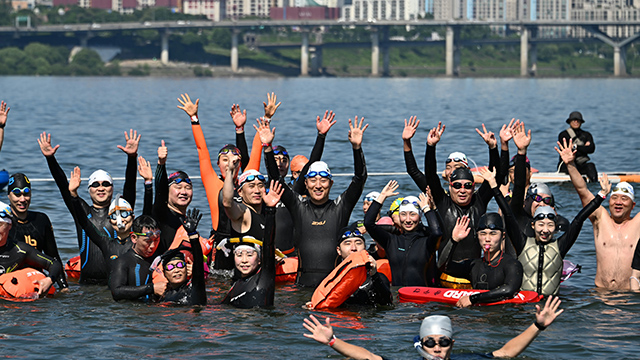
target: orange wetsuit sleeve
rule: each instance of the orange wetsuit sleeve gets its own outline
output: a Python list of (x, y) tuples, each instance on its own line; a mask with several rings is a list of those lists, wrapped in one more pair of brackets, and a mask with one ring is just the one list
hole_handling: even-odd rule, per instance
[(192, 130), (198, 153), (201, 178), (204, 186), (211, 213), (212, 227), (213, 229), (217, 229), (219, 217), (219, 209), (218, 202), (219, 194), (223, 186), (223, 181), (219, 179), (213, 167), (202, 129), (199, 124), (192, 124)]
[(253, 141), (252, 146), (249, 163), (246, 170), (251, 169), (258, 171), (260, 171), (260, 166), (262, 151), (262, 144), (258, 133), (257, 132)]

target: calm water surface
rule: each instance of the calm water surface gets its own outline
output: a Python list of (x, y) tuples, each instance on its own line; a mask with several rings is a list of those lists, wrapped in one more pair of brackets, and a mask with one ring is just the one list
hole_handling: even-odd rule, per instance
[[(115, 145), (124, 143), (123, 131), (133, 127), (143, 134), (139, 153), (154, 162), (156, 150), (163, 138), (169, 148), (168, 171), (182, 169), (193, 175), (199, 175), (197, 154), (186, 115), (176, 107), (176, 97), (183, 91), (201, 99), (199, 116), (212, 153), (235, 138), (228, 111), (234, 102), (247, 109), (250, 120), (260, 116), (267, 92), (275, 91), (283, 103), (276, 116), (276, 142), (285, 145), (291, 154), (308, 154), (315, 138), (315, 117), (330, 108), (337, 113), (338, 122), (329, 135), (323, 157), (337, 173), (352, 172), (352, 157), (347, 138), (347, 118), (364, 115), (370, 124), (363, 145), (369, 172), (404, 171), (400, 137), (404, 119), (415, 114), (423, 121), (413, 142), (419, 165), (422, 161), (427, 130), (441, 120), (448, 126), (437, 151), (440, 166), (449, 152), (462, 150), (480, 165), (488, 162), (487, 148), (474, 129), (484, 123), (495, 132), (512, 117), (523, 119), (534, 131), (529, 156), (535, 169), (554, 171), (558, 157), (552, 147), (570, 111), (581, 110), (586, 120), (585, 128), (593, 133), (598, 148), (593, 158), (600, 171), (639, 171), (640, 105), (636, 98), (640, 80), (600, 79), (595, 80), (511, 79), (172, 79), (0, 77), (1, 98), (12, 107), (0, 164), (11, 172), (25, 172), (33, 179), (51, 178), (35, 139), (43, 131), (52, 132), (54, 144), (61, 144), (56, 157), (67, 172), (80, 165), (85, 177), (100, 167), (123, 177), (126, 157)], [(302, 319), (311, 313), (300, 306), (310, 298), (312, 292), (280, 285), (273, 310), (239, 310), (218, 305), (229, 286), (223, 278), (209, 280), (209, 306), (201, 310), (113, 302), (107, 288), (71, 284), (71, 292), (30, 304), (0, 303), (0, 335), (3, 357), (34, 358), (142, 358), (291, 359), (342, 358), (331, 350), (303, 337)], [(583, 270), (560, 288), (565, 313), (526, 350), (522, 358), (542, 359), (573, 358), (638, 358), (640, 295), (600, 291), (592, 288), (596, 265), (591, 223), (587, 222), (568, 259), (583, 265)], [(333, 318), (338, 336), (392, 358), (417, 358), (411, 342), (423, 317), (432, 314), (447, 314), (454, 320), (456, 352), (491, 352), (532, 323), (534, 305), (483, 307), (459, 310), (440, 305), (397, 304), (391, 309), (357, 309), (315, 313)], [(35, 181), (32, 209), (46, 212), (52, 220), (63, 261), (78, 253), (73, 222), (53, 182)], [(579, 200), (570, 184), (551, 186), (563, 215), (571, 219), (579, 210)], [(201, 183), (196, 183), (192, 205), (209, 212)], [(390, 177), (369, 177), (365, 191), (380, 190)], [(398, 176), (403, 194), (414, 194), (418, 191), (408, 176)], [(333, 196), (346, 187), (348, 178), (336, 178)], [(207, 232), (211, 221), (206, 215), (200, 230)], [(142, 196), (142, 181), (138, 181), (139, 203)], [(362, 217), (359, 205), (352, 219)]]

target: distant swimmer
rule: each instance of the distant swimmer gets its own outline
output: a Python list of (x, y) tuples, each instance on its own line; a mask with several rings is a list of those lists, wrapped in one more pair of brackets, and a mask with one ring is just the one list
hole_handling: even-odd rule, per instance
[[(635, 206), (634, 197), (635, 192), (633, 186), (626, 182), (619, 182), (613, 189), (609, 201), (608, 211), (604, 206), (598, 207), (589, 218), (593, 226), (597, 265), (595, 280), (595, 286), (610, 289), (628, 289), (632, 268), (633, 251), (640, 236), (640, 216), (631, 217), (631, 212)], [(575, 155), (571, 141), (567, 142), (558, 142), (557, 150), (567, 167), (572, 182), (584, 206), (595, 198), (602, 197), (601, 192), (594, 196), (589, 190), (586, 183), (578, 171), (574, 163)]]
[(12, 219), (13, 215), (11, 209), (7, 204), (0, 202), (0, 275), (4, 274), (27, 267), (31, 267), (40, 270), (47, 270), (50, 276), (38, 281), (39, 289), (38, 295), (46, 294), (50, 287), (60, 278), (62, 271), (62, 266), (60, 262), (40, 252), (31, 246), (22, 242), (18, 242), (7, 239), (12, 226)]
[[(18, 242), (26, 243), (59, 262), (62, 264), (55, 238), (52, 225), (48, 216), (44, 213), (29, 210), (32, 198), (32, 187), (29, 179), (25, 174), (17, 173), (10, 176), (8, 184), (8, 196), (12, 212), (14, 216), (12, 225), (9, 235), (9, 239)], [(67, 279), (62, 271), (60, 277), (55, 281), (61, 289), (68, 288)]]
[[(79, 224), (72, 206), (72, 197), (78, 197), (77, 193), (71, 193), (66, 175), (55, 158), (56, 153), (60, 145), (52, 146), (51, 141), (51, 135), (43, 131), (38, 140), (41, 151), (47, 160), (47, 164), (65, 203), (75, 222), (81, 261), (81, 268), (80, 283), (91, 284), (106, 284), (108, 280), (108, 270), (103, 255), (98, 247), (93, 245)], [(109, 230), (111, 226), (108, 219), (108, 210), (113, 194), (113, 180), (110, 174), (103, 170), (96, 170), (89, 176), (88, 189), (92, 202), (91, 206), (82, 199), (82, 214), (86, 217), (99, 229), (110, 235), (115, 236), (113, 232)], [(126, 142), (125, 146), (117, 145), (127, 156), (127, 162), (123, 192), (123, 196), (131, 205), (135, 207), (136, 183), (137, 152), (141, 136), (134, 129), (124, 133)]]
[[(596, 182), (598, 179), (598, 174), (595, 165), (590, 161), (589, 154), (595, 153), (595, 144), (592, 136), (589, 132), (582, 130), (581, 126), (585, 121), (581, 113), (577, 111), (571, 112), (566, 122), (570, 127), (558, 134), (558, 142), (568, 141), (572, 140), (572, 149), (575, 150), (575, 165), (581, 175), (586, 175), (589, 182)], [(558, 171), (564, 173), (568, 173), (567, 167), (560, 156), (558, 163)]]
[(157, 301), (165, 292), (167, 287), (167, 282), (152, 282), (152, 272), (151, 268), (153, 256), (160, 242), (160, 232), (157, 222), (151, 217), (147, 215), (142, 215), (135, 219), (132, 226), (131, 241), (133, 245), (129, 250), (115, 260), (112, 269), (109, 282), (109, 286), (114, 300), (135, 300), (147, 302)]
[[(423, 320), (420, 327), (419, 336), (414, 337), (414, 347), (423, 359), (430, 360), (448, 360), (454, 357), (452, 353), (454, 343), (452, 322), (449, 317), (442, 315), (431, 315)], [(565, 310), (558, 310), (561, 300), (557, 297), (549, 296), (543, 308), (536, 304), (535, 322), (520, 334), (506, 343), (502, 348), (486, 354), (466, 354), (463, 359), (500, 358), (513, 358), (521, 354), (538, 335), (554, 322), (554, 320)], [(352, 359), (383, 360), (388, 358), (375, 354), (364, 348), (346, 342), (336, 337), (328, 317), (325, 324), (321, 323), (315, 316), (311, 315), (304, 319), (303, 326), (311, 334), (302, 334), (306, 337), (313, 339), (320, 343), (331, 347), (337, 352)]]

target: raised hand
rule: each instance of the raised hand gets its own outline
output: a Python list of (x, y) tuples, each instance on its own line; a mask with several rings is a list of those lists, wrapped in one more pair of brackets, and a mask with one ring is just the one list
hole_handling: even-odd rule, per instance
[(163, 139), (161, 142), (161, 145), (158, 149), (158, 164), (160, 165), (164, 165), (166, 162), (168, 154), (168, 149), (165, 144), (165, 142)]
[(328, 317), (326, 319), (326, 325), (324, 325), (319, 321), (311, 314), (308, 319), (305, 317), (303, 325), (311, 334), (303, 334), (305, 337), (313, 339), (323, 344), (328, 344), (332, 340), (333, 334), (333, 330)]
[(279, 181), (270, 180), (270, 186), (269, 191), (263, 196), (263, 200), (266, 206), (271, 207), (275, 207), (278, 203), (284, 191), (284, 189)]
[(71, 173), (70, 176), (68, 188), (73, 197), (77, 197), (77, 190), (80, 186), (81, 182), (81, 172), (80, 168), (76, 166)]
[(608, 195), (611, 190), (611, 183), (608, 178), (608, 175), (605, 173), (603, 173), (599, 181), (602, 189), (600, 193), (604, 198)]
[(316, 123), (317, 129), (320, 134), (326, 135), (330, 129), (336, 122), (334, 119), (336, 114), (331, 111), (327, 110), (327, 112), (326, 110), (322, 119), (320, 119), (320, 116), (317, 116)]
[(544, 327), (548, 326), (565, 310), (563, 309), (558, 311), (559, 305), (562, 303), (559, 297), (550, 295), (547, 299), (543, 309), (540, 308), (540, 305), (536, 305), (536, 323)]
[(480, 175), (484, 180), (488, 182), (491, 187), (493, 188), (497, 187), (497, 183), (495, 178), (496, 174), (496, 170), (494, 167), (493, 170), (489, 170), (488, 167), (483, 167), (479, 169)]
[(364, 118), (363, 116), (358, 124), (358, 118), (356, 115), (353, 122), (349, 118), (349, 127), (348, 138), (352, 145), (354, 149), (358, 149), (361, 147), (363, 136), (364, 131), (368, 128), (369, 124), (363, 126)]
[(121, 149), (124, 152), (129, 156), (135, 156), (137, 153), (141, 136), (142, 135), (137, 134), (137, 130), (130, 129), (130, 133), (124, 132), (126, 142), (125, 146), (117, 145), (117, 148)]
[(440, 140), (442, 135), (443, 134), (446, 126), (441, 123), (443, 122), (439, 122), (437, 126), (430, 130), (430, 131), (427, 138), (427, 144), (431, 146), (435, 146)]
[(275, 136), (275, 132), (276, 128), (270, 129), (269, 121), (265, 120), (264, 118), (256, 119), (259, 126), (253, 125), (260, 137), (262, 144), (272, 144), (273, 140)]
[(39, 145), (41, 149), (42, 154), (46, 157), (49, 157), (54, 155), (60, 146), (59, 144), (54, 147), (52, 147), (51, 142), (51, 134), (47, 134), (46, 132), (43, 132), (37, 140)]
[(494, 149), (497, 145), (497, 140), (494, 133), (486, 130), (485, 124), (482, 124), (482, 128), (483, 130), (481, 131), (477, 128), (475, 129), (477, 133), (481, 136), (490, 149)]
[(9, 111), (10, 109), (4, 101), (0, 101), (0, 129), (5, 127), (8, 116)]
[(181, 105), (177, 105), (178, 108), (181, 109), (186, 112), (188, 116), (192, 117), (193, 116), (197, 116), (198, 111), (199, 99), (197, 99), (195, 103), (192, 102), (188, 94), (184, 93), (186, 94), (181, 94), (181, 98), (177, 98)]
[(138, 171), (140, 175), (145, 181), (145, 182), (152, 181), (153, 179), (153, 173), (151, 167), (150, 162), (146, 160), (141, 156), (139, 156), (138, 159)]
[(246, 113), (246, 109), (241, 111), (239, 105), (237, 104), (233, 104), (230, 112), (230, 116), (231, 116), (235, 126), (238, 131), (241, 127), (243, 130), (245, 123), (246, 125), (247, 118)]
[(576, 150), (573, 150), (573, 143), (571, 138), (567, 144), (567, 138), (563, 138), (563, 142), (557, 141), (557, 145), (558, 146), (554, 147), (560, 156), (563, 162), (567, 165), (574, 161), (575, 161), (575, 156)]
[(519, 151), (526, 152), (527, 147), (530, 145), (531, 139), (531, 129), (528, 130), (528, 132), (525, 130), (525, 126), (524, 122), (519, 122), (518, 126), (514, 126), (514, 131), (513, 140)]
[(195, 209), (191, 209), (187, 210), (186, 214), (182, 220), (182, 225), (189, 235), (197, 232), (197, 227), (203, 215), (201, 213), (196, 207)]
[(268, 101), (267, 103), (263, 102), (265, 112), (264, 113), (264, 117), (271, 119), (274, 115), (277, 109), (280, 105), (282, 103), (278, 102), (276, 105), (277, 97), (273, 92), (271, 94), (267, 93)]
[(402, 134), (402, 139), (406, 141), (412, 139), (412, 138), (415, 134), (418, 127), (420, 123), (420, 120), (416, 118), (418, 117), (416, 116), (411, 116), (413, 117), (410, 117), (408, 123), (406, 118), (405, 121), (404, 119), (405, 125)]
[(377, 201), (381, 203), (382, 204), (386, 198), (390, 197), (391, 196), (395, 196), (399, 194), (399, 193), (395, 191), (399, 188), (399, 183), (395, 180), (390, 180), (384, 187), (381, 191), (379, 196), (378, 197)]
[(431, 205), (430, 194), (425, 192), (426, 193), (420, 193), (418, 197), (419, 198), (418, 205), (419, 205), (421, 209), (425, 209), (425, 207), (428, 207), (430, 211), (431, 207)]
[(499, 133), (500, 138), (503, 144), (504, 143), (508, 143), (513, 137), (514, 125), (514, 120), (516, 126), (520, 123), (519, 119), (515, 121), (515, 118), (512, 118), (508, 125), (507, 124), (503, 124)]
[(456, 242), (460, 241), (468, 236), (470, 232), (470, 228), (469, 226), (470, 222), (470, 218), (466, 215), (456, 220), (456, 224), (452, 232), (452, 240)]

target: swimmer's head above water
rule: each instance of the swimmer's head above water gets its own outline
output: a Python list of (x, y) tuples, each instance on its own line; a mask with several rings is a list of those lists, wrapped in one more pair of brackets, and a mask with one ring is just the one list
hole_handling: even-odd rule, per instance
[(460, 167), (453, 171), (450, 176), (449, 191), (452, 201), (458, 205), (465, 206), (471, 203), (472, 198), (474, 191), (474, 177), (471, 171), (465, 167)]
[[(225, 144), (218, 153), (217, 165), (218, 164), (221, 176), (224, 177), (226, 173), (229, 163), (235, 159), (239, 162), (241, 158), (240, 150), (234, 145), (230, 144)], [(240, 166), (236, 166), (236, 169), (234, 173), (234, 178), (238, 176), (238, 171), (239, 173)]]
[(420, 210), (419, 199), (414, 196), (408, 196), (403, 198), (398, 209), (399, 223), (402, 230), (406, 232), (412, 231), (416, 229), (421, 222), (420, 215)]
[(502, 249), (502, 245), (504, 238), (504, 223), (502, 217), (497, 213), (485, 213), (478, 222), (476, 229), (477, 237), (481, 247), (487, 253), (493, 254)]
[(319, 205), (323, 204), (328, 201), (330, 190), (333, 184), (331, 171), (326, 163), (322, 161), (315, 161), (309, 168), (305, 177), (305, 183), (310, 199), (314, 204)]
[(420, 355), (426, 359), (449, 359), (453, 347), (454, 341), (452, 337), (453, 333), (452, 324), (449, 317), (442, 315), (432, 315), (424, 319), (420, 328), (419, 337), (414, 338), (414, 346)]
[(32, 192), (30, 180), (25, 174), (17, 173), (9, 177), (7, 189), (8, 191), (8, 196), (11, 208), (15, 216), (21, 219), (25, 219), (27, 215), (27, 211), (30, 206)]
[(461, 152), (452, 152), (448, 157), (445, 162), (445, 169), (443, 173), (443, 177), (446, 181), (450, 181), (450, 176), (453, 171), (459, 168), (469, 168), (468, 160), (465, 154)]
[(112, 199), (113, 193), (113, 180), (110, 174), (102, 169), (97, 170), (90, 175), (88, 185), (88, 190), (94, 204), (104, 207), (108, 206)]
[(177, 171), (169, 175), (168, 180), (169, 191), (168, 198), (168, 205), (177, 209), (181, 212), (184, 212), (191, 202), (193, 194), (193, 189), (192, 182), (187, 173), (181, 171)]
[(134, 216), (133, 209), (128, 201), (127, 201), (118, 194), (115, 199), (112, 201), (108, 212), (109, 220), (114, 229), (120, 232), (129, 232), (133, 222)]
[(547, 243), (553, 240), (553, 238), (557, 230), (557, 215), (555, 211), (552, 207), (548, 206), (539, 206), (536, 210), (533, 219), (532, 223), (532, 227), (535, 233), (536, 241), (543, 243)]
[(626, 182), (620, 182), (613, 188), (609, 202), (609, 208), (611, 215), (614, 220), (619, 219), (624, 220), (630, 217), (630, 214), (635, 205), (634, 199), (635, 193), (633, 186)]
[(528, 188), (524, 205), (525, 210), (532, 215), (533, 217), (538, 207), (543, 206), (549, 206), (553, 208), (555, 207), (555, 200), (553, 195), (549, 187), (544, 183), (535, 182), (531, 184)]

